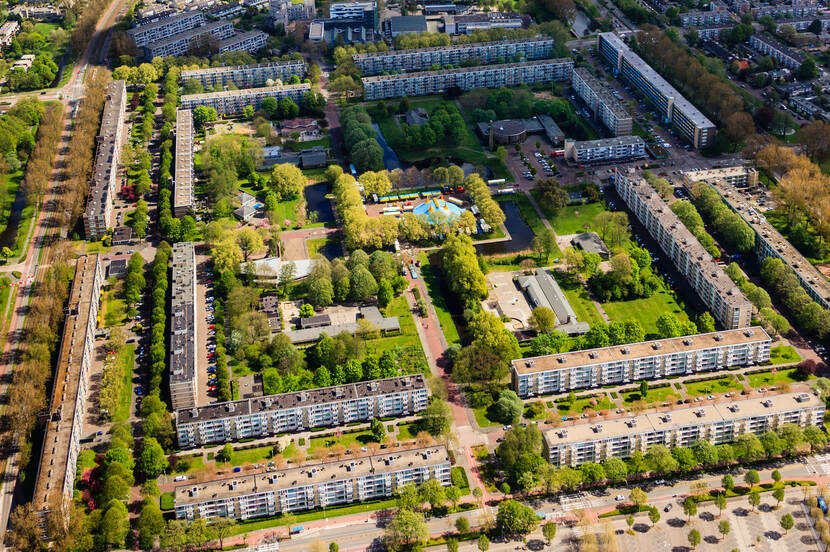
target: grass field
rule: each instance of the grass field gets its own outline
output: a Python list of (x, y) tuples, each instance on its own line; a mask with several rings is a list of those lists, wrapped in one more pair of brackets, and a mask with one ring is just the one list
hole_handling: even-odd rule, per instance
[[(664, 386), (666, 387), (654, 388), (650, 388), (647, 393), (645, 400), (648, 404), (665, 402), (669, 400), (679, 399), (681, 397), (674, 392), (671, 386)], [(631, 404), (642, 399), (639, 390), (635, 390), (620, 394), (624, 404)]]
[(160, 508), (163, 510), (173, 510), (175, 506), (174, 499), (174, 492), (170, 491), (172, 492), (167, 492), (162, 494), (160, 498)]
[(339, 437), (315, 437), (310, 439), (309, 452), (321, 448), (329, 449), (338, 444), (345, 446), (348, 449), (354, 450), (364, 446), (369, 442), (375, 441), (373, 434), (369, 430), (360, 432), (346, 433)]
[(132, 386), (135, 358), (135, 344), (126, 344), (119, 353), (117, 361), (122, 369), (122, 387), (116, 412), (114, 412), (112, 421), (115, 423), (126, 421), (130, 415), (132, 396), (133, 391)]
[(387, 350), (395, 349), (401, 347), (416, 347), (422, 350), (419, 338), (415, 326), (415, 322), (409, 308), (406, 298), (402, 294), (392, 300), (385, 310), (385, 316), (398, 316), (400, 327), (400, 334), (385, 336), (375, 339), (365, 340), (367, 351), (378, 355)]
[[(614, 407), (610, 400), (606, 395), (599, 397), (590, 397), (578, 399), (572, 403), (562, 402), (557, 402), (557, 410), (560, 415), (571, 415), (583, 413), (586, 409), (592, 409), (598, 412), (604, 410), (608, 410)], [(596, 401), (596, 405), (591, 404), (592, 399)]]
[(341, 242), (339, 239), (327, 237), (322, 238), (315, 238), (306, 240), (306, 246), (308, 250), (308, 254), (309, 258), (313, 257), (318, 253), (319, 249), (324, 248), (331, 245), (336, 245)]
[(770, 364), (781, 364), (796, 363), (802, 359), (794, 347), (786, 345), (780, 345), (770, 349)]
[(120, 298), (122, 284), (123, 280), (120, 280), (108, 290), (104, 292), (104, 309), (103, 318), (104, 326), (109, 327), (121, 325), (125, 324), (127, 307), (125, 301)]
[(417, 434), (417, 423), (410, 423), (397, 426), (397, 440), (408, 440), (415, 439)]
[(4, 196), (4, 200), (0, 208), (0, 234), (6, 229), (8, 221), (10, 217), (13, 203), (23, 177), (23, 171), (19, 170), (12, 173), (0, 175), (0, 187), (5, 188)]
[(721, 378), (698, 382), (684, 383), (688, 395), (693, 396), (700, 396), (724, 393), (731, 391), (739, 391), (744, 387), (732, 377), (728, 376)]
[(501, 425), (500, 423), (495, 421), (491, 421), (487, 416), (487, 407), (481, 407), (472, 409), (477, 423), (482, 428), (498, 426)]
[(419, 256), (421, 263), (421, 275), (431, 299), (448, 345), (461, 342), (459, 332), (451, 315), (433, 267), (429, 264), (429, 260), (425, 254), (421, 253)]
[(574, 281), (571, 277), (563, 275), (553, 270), (553, 275), (557, 276), (557, 280), (567, 299), (577, 316), (577, 320), (589, 323), (592, 327), (597, 324), (604, 324), (604, 320), (596, 306), (590, 297), (587, 290), (580, 284)]
[(245, 450), (234, 450), (230, 462), (221, 462), (217, 461), (217, 465), (222, 466), (232, 465), (235, 466), (240, 466), (247, 464), (260, 463), (270, 458), (273, 450), (273, 446), (265, 446), (263, 447), (257, 447)]
[(792, 369), (774, 370), (752, 374), (747, 374), (746, 377), (751, 387), (756, 388), (787, 383), (799, 383), (811, 379), (815, 379), (815, 375), (806, 379), (798, 374), (797, 368)]
[(686, 321), (690, 318), (684, 309), (678, 302), (675, 295), (666, 290), (661, 290), (650, 297), (623, 301), (613, 301), (601, 304), (611, 321), (624, 321), (632, 319), (639, 321), (644, 329), (647, 336), (657, 333), (656, 320), (664, 313), (673, 313), (681, 320)]
[(296, 142), (290, 141), (284, 142), (285, 147), (294, 151), (298, 151), (311, 148), (317, 146), (323, 146), (327, 148), (331, 148), (331, 143), (329, 137), (325, 137), (317, 140), (306, 141), (302, 142)]
[(562, 208), (556, 216), (540, 202), (539, 195), (534, 191), (530, 192), (558, 235), (567, 235), (580, 233), (584, 231), (584, 224), (590, 225), (593, 219), (597, 214), (606, 210), (605, 204), (601, 201), (582, 205), (572, 205)]

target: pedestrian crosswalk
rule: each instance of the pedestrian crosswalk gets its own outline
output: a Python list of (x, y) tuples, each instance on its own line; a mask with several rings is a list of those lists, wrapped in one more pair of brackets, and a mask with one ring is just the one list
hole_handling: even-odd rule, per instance
[(594, 506), (594, 502), (584, 493), (576, 493), (569, 495), (564, 495), (559, 498), (561, 510), (565, 512), (579, 510), (586, 510), (591, 508)]
[(807, 458), (805, 462), (805, 469), (809, 474), (826, 475), (830, 475), (830, 454), (820, 454)]

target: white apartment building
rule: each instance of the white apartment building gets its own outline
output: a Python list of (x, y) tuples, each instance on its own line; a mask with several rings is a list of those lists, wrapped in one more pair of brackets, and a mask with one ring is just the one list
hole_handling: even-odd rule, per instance
[(131, 37), (138, 48), (141, 48), (167, 39), (173, 36), (190, 30), (200, 26), (206, 22), (202, 11), (188, 11), (165, 17), (153, 22), (130, 29), (126, 31), (127, 35)]
[(124, 137), (124, 127), (126, 111), (126, 83), (122, 80), (110, 82), (107, 86), (107, 95), (103, 112), (100, 130), (96, 140), (97, 146), (89, 194), (83, 219), (86, 238), (91, 240), (103, 237), (112, 226), (112, 202), (118, 183), (118, 168)]
[(220, 21), (210, 22), (182, 33), (177, 34), (165, 39), (148, 43), (145, 47), (148, 58), (186, 55), (191, 46), (198, 40), (202, 40), (205, 35), (210, 35), (221, 43), (221, 41), (233, 37), (235, 33), (232, 21)]
[(365, 422), (375, 418), (408, 416), (424, 410), (428, 404), (428, 392), (423, 374), (412, 375), (261, 397), (216, 404), (197, 408), (182, 408), (176, 411), (175, 422), (180, 447), (187, 448), (214, 443), (221, 443), (301, 431), (319, 427), (335, 427), (354, 422)]
[(710, 169), (695, 171), (686, 171), (683, 175), (685, 185), (690, 193), (694, 184), (699, 181), (714, 182), (724, 182), (738, 188), (754, 187), (758, 185), (759, 172), (753, 167), (736, 166), (714, 169)]
[(672, 86), (624, 43), (622, 39), (613, 33), (600, 33), (598, 41), (598, 51), (607, 64), (611, 66), (615, 74), (620, 74), (632, 85), (648, 98), (662, 120), (673, 125), (695, 148), (703, 148), (712, 143), (716, 132), (716, 126)]
[(367, 77), (363, 78), (364, 94), (365, 101), (410, 96), (440, 94), (450, 88), (457, 87), (464, 91), (480, 88), (512, 87), (543, 82), (570, 80), (574, 61), (569, 58), (563, 58), (518, 63), (454, 69), (443, 71), (428, 71), (416, 73)]
[(645, 142), (638, 136), (620, 136), (612, 138), (584, 141), (564, 140), (564, 157), (575, 163), (582, 164), (592, 164), (618, 162), (642, 158), (646, 157)]
[(265, 47), (267, 42), (267, 36), (264, 32), (257, 30), (238, 33), (226, 39), (220, 41), (218, 49), (219, 53), (234, 51), (255, 52)]
[(196, 352), (196, 268), (194, 243), (190, 242), (180, 242), (173, 245), (171, 287), (172, 291), (170, 320), (169, 324), (170, 338), (170, 363), (169, 386), (173, 410), (182, 408), (195, 407), (198, 390), (198, 381)]
[(711, 25), (728, 23), (732, 20), (732, 16), (726, 8), (716, 8), (711, 10), (691, 10), (687, 12), (679, 14), (682, 27), (697, 26)]
[(270, 0), (269, 5), (269, 12), (274, 26), (281, 24), (286, 27), (293, 21), (311, 20), (315, 16), (316, 12), (315, 0), (304, 0), (299, 3), (295, 3), (291, 0)]
[(8, 47), (20, 29), (20, 23), (16, 21), (10, 20), (0, 25), (0, 47)]
[(251, 65), (216, 67), (203, 69), (185, 70), (181, 72), (181, 79), (183, 83), (189, 80), (197, 80), (206, 88), (211, 88), (218, 85), (223, 87), (232, 84), (239, 88), (265, 87), (268, 80), (288, 82), (294, 74), (302, 78), (306, 75), (306, 67), (303, 59), (264, 63)]
[(408, 72), (428, 70), (434, 66), (457, 66), (468, 60), (474, 60), (484, 65), (500, 62), (517, 61), (513, 58), (530, 60), (547, 58), (554, 46), (554, 40), (545, 36), (528, 39), (520, 39), (405, 50), (393, 50), (385, 52), (354, 54), (353, 59), (355, 64), (360, 70), (363, 76), (377, 75), (386, 72)]
[(77, 463), (86, 411), (90, 369), (94, 354), (96, 333), (101, 287), (104, 281), (104, 272), (99, 255), (85, 255), (78, 258), (68, 303), (67, 311), (49, 406), (32, 504), (34, 510), (38, 513), (41, 526), (45, 527), (48, 513), (59, 507), (64, 519), (68, 521), (72, 502)]
[(639, 176), (625, 175), (618, 172), (614, 183), (618, 193), (660, 246), (718, 322), (726, 329), (749, 327), (753, 306), (746, 297), (648, 183)]
[(812, 394), (802, 392), (750, 398), (723, 403), (684, 408), (663, 412), (651, 412), (630, 417), (584, 423), (546, 430), (543, 435), (546, 459), (555, 466), (578, 466), (587, 462), (601, 462), (610, 457), (627, 458), (636, 450), (645, 453), (649, 446), (662, 445), (669, 447), (689, 447), (701, 439), (716, 444), (730, 443), (741, 434), (761, 434), (768, 431), (779, 431), (784, 424), (795, 424), (801, 427), (822, 426), (825, 407), (824, 402)]
[(818, 5), (814, 3), (810, 4), (798, 4), (794, 1), (792, 5), (781, 3), (777, 3), (763, 6), (759, 6), (751, 9), (751, 13), (756, 20), (767, 15), (774, 17), (799, 18), (815, 16), (818, 14)]
[(813, 264), (802, 255), (766, 219), (763, 213), (751, 205), (740, 190), (727, 181), (713, 178), (706, 179), (719, 194), (726, 204), (744, 220), (755, 232), (755, 253), (760, 261), (766, 258), (770, 257), (779, 259), (793, 270), (799, 282), (811, 299), (815, 301), (823, 308), (830, 308), (830, 283)]
[(669, 377), (713, 371), (740, 366), (750, 366), (769, 361), (771, 338), (761, 327), (731, 330), (557, 354), (512, 360), (512, 386), (517, 395), (523, 398), (569, 392), (578, 389), (610, 385), (620, 385), (646, 380), (657, 380)]
[(395, 451), (371, 456), (348, 456), (342, 460), (309, 464), (277, 471), (247, 475), (197, 483), (188, 483), (176, 487), (174, 493), (176, 519), (188, 519), (225, 517), (239, 521), (317, 508), (390, 497), (399, 489), (408, 483), (420, 484), (434, 478), (443, 486), (451, 485), (451, 461), (445, 445), (430, 447)]
[(770, 37), (759, 34), (753, 34), (749, 40), (750, 46), (763, 55), (768, 55), (774, 59), (778, 60), (782, 66), (792, 70), (797, 69), (803, 62), (805, 58), (802, 54), (791, 49)]
[(633, 120), (631, 116), (625, 109), (620, 101), (616, 99), (608, 88), (585, 68), (574, 68), (572, 78), (572, 85), (576, 93), (587, 105), (594, 114), (595, 118), (599, 120), (611, 131), (614, 136), (628, 136), (632, 134), (633, 126)]
[(193, 179), (194, 174), (193, 157), (193, 119), (192, 110), (185, 110), (179, 109), (177, 113), (175, 135), (175, 161), (173, 191), (173, 213), (176, 218), (180, 218), (192, 211), (194, 204)]
[(250, 105), (257, 109), (261, 106), (262, 100), (268, 97), (272, 97), (279, 100), (287, 96), (300, 106), (302, 102), (302, 95), (311, 90), (311, 86), (308, 82), (299, 84), (247, 89), (241, 90), (231, 90), (209, 93), (186, 95), (181, 97), (182, 109), (193, 109), (201, 105), (212, 107), (221, 115), (228, 114), (237, 114), (242, 112), (245, 106)]

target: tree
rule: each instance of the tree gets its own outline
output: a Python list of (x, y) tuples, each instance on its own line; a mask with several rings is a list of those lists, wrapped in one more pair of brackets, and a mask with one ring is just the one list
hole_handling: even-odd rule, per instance
[(648, 516), (653, 526), (660, 521), (661, 517), (659, 510), (655, 507), (651, 507)]
[(533, 250), (538, 256), (546, 261), (548, 260), (551, 254), (557, 251), (556, 236), (552, 229), (544, 228), (537, 233), (532, 242), (531, 246)]
[(755, 470), (748, 470), (744, 477), (744, 481), (751, 487), (759, 483), (760, 479), (759, 473)]
[(812, 57), (807, 57), (795, 71), (795, 77), (799, 80), (810, 80), (816, 78), (818, 74), (818, 70), (815, 61)]
[(729, 521), (725, 520), (723, 520), (719, 522), (718, 526), (718, 530), (719, 532), (722, 536), (724, 538), (729, 534), (731, 527)]
[(8, 261), (8, 258), (12, 256), (13, 252), (9, 247), (5, 246), (0, 249), (0, 254), (5, 259), (3, 260)]
[(437, 437), (448, 434), (450, 429), (450, 425), (452, 420), (452, 410), (447, 402), (436, 398), (427, 407), (421, 414), (420, 426), (432, 436)]
[(379, 443), (383, 443), (386, 436), (386, 431), (383, 423), (377, 418), (373, 418), (371, 424), (371, 432), (375, 440)]
[(534, 511), (530, 508), (515, 500), (509, 499), (499, 504), (496, 520), (497, 527), (500, 532), (511, 536), (515, 536), (527, 534), (533, 531), (538, 524), (538, 519)]
[(648, 497), (646, 493), (636, 486), (630, 493), (629, 499), (633, 504), (639, 508), (647, 503)]
[(391, 283), (385, 279), (381, 279), (378, 285), (378, 290), (377, 297), (379, 306), (386, 307), (391, 301), (394, 295)]
[(129, 519), (127, 509), (124, 503), (120, 500), (112, 499), (107, 505), (101, 523), (101, 535), (105, 543), (117, 548), (123, 547), (127, 533), (129, 532)]
[(139, 466), (144, 474), (151, 478), (154, 478), (161, 474), (168, 466), (168, 461), (161, 446), (155, 438), (147, 436), (144, 440), (144, 446), (139, 461)]
[(490, 541), (486, 535), (482, 534), (479, 538), (477, 544), (478, 548), (480, 552), (487, 552), (490, 547)]
[(635, 522), (634, 516), (630, 513), (626, 518), (626, 522), (629, 527), (629, 532), (633, 526)]
[(773, 497), (776, 499), (777, 503), (776, 507), (780, 506), (780, 503), (784, 500), (785, 496), (785, 492), (783, 488), (779, 487), (773, 490)]
[(557, 528), (555, 523), (551, 522), (548, 522), (543, 525), (542, 530), (543, 535), (549, 545), (550, 545), (551, 541), (555, 538)]
[(307, 181), (301, 170), (296, 166), (289, 163), (275, 165), (272, 171), (270, 179), (270, 185), (280, 201), (298, 198), (303, 191)]
[(524, 402), (518, 397), (514, 391), (506, 389), (500, 393), (499, 398), (493, 408), (493, 413), (498, 421), (508, 424), (512, 424), (519, 420), (524, 409)]
[(362, 266), (356, 266), (352, 271), (350, 282), (350, 289), (353, 300), (360, 301), (366, 301), (377, 294), (378, 290), (378, 284), (368, 269)]
[(387, 526), (385, 534), (386, 541), (395, 548), (403, 546), (425, 542), (429, 537), (429, 531), (422, 515), (411, 510), (407, 509), (400, 509)]
[(756, 489), (751, 491), (748, 496), (748, 501), (754, 511), (756, 507), (760, 504), (761, 500), (760, 492)]
[(529, 319), (529, 325), (539, 333), (548, 333), (555, 328), (557, 321), (555, 314), (550, 308), (542, 306), (534, 308)]
[(696, 529), (692, 529), (688, 535), (688, 540), (694, 550), (697, 546), (701, 541), (701, 536), (700, 532)]
[(793, 528), (794, 524), (794, 520), (792, 515), (790, 513), (786, 513), (781, 517), (780, 522), (781, 527), (785, 530), (785, 534), (787, 534), (789, 530)]
[(748, 136), (755, 132), (755, 124), (751, 115), (743, 111), (737, 111), (727, 117), (725, 123), (725, 132), (730, 139), (735, 142), (742, 142)]
[(456, 508), (461, 498), (461, 492), (459, 488), (454, 485), (445, 488), (446, 499), (452, 504), (453, 509)]
[(224, 462), (230, 462), (234, 451), (233, 446), (229, 443), (222, 448), (220, 452), (216, 454), (217, 459)]
[(722, 477), (721, 486), (727, 491), (732, 491), (734, 488), (734, 480), (731, 474), (727, 474)]
[(457, 518), (455, 523), (455, 527), (458, 532), (462, 534), (469, 532), (470, 528), (470, 524), (468, 518), (462, 516), (462, 517)]
[(437, 479), (432, 478), (429, 479), (420, 486), (419, 491), (423, 502), (429, 503), (432, 510), (443, 506), (446, 499), (446, 494), (444, 488)]
[(164, 517), (154, 497), (146, 497), (143, 503), (138, 521), (139, 537), (139, 543), (142, 549), (152, 549), (155, 538), (161, 534), (165, 527)]
[(606, 478), (613, 482), (620, 482), (624, 480), (628, 473), (628, 469), (624, 461), (616, 457), (608, 457), (602, 464)]
[(243, 259), (247, 262), (251, 254), (259, 253), (265, 250), (265, 246), (261, 235), (252, 227), (246, 226), (239, 230), (236, 234), (236, 239), (243, 254)]
[(771, 474), (772, 479), (777, 483), (781, 481), (782, 477), (780, 471), (778, 470), (774, 470)]
[(416, 486), (412, 483), (409, 483), (399, 488), (396, 500), (398, 507), (404, 510), (412, 510), (420, 504), (420, 497)]
[(692, 497), (687, 497), (683, 503), (683, 508), (684, 512), (687, 516), (687, 523), (691, 517), (697, 514), (697, 504)]
[(212, 122), (217, 120), (218, 116), (217, 112), (214, 108), (205, 106), (199, 106), (193, 109), (193, 119), (196, 126), (200, 128), (206, 125), (206, 123)]
[(722, 493), (718, 493), (715, 497), (715, 504), (719, 510), (719, 518), (724, 508), (725, 509), (727, 504), (725, 495)]
[(639, 383), (639, 387), (640, 397), (642, 400), (646, 400), (648, 393), (648, 388), (649, 388), (647, 380), (643, 380)]
[(538, 181), (534, 186), (534, 190), (539, 198), (540, 202), (547, 210), (551, 215), (556, 216), (560, 210), (568, 204), (569, 196), (567, 192), (561, 187), (559, 182), (553, 178), (545, 178)]

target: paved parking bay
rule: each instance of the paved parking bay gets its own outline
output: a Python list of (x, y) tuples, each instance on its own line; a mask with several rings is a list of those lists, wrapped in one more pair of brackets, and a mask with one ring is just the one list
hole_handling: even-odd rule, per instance
[(207, 321), (207, 316), (213, 312), (207, 310), (208, 306), (206, 295), (210, 291), (212, 296), (212, 289), (207, 287), (206, 280), (211, 279), (205, 274), (210, 266), (210, 257), (206, 255), (196, 255), (197, 275), (196, 298), (196, 322), (197, 332), (196, 336), (197, 376), (197, 405), (203, 406), (217, 399), (217, 393), (209, 391), (208, 376), (208, 366), (214, 363), (207, 360), (208, 346), (208, 326), (213, 323)]

